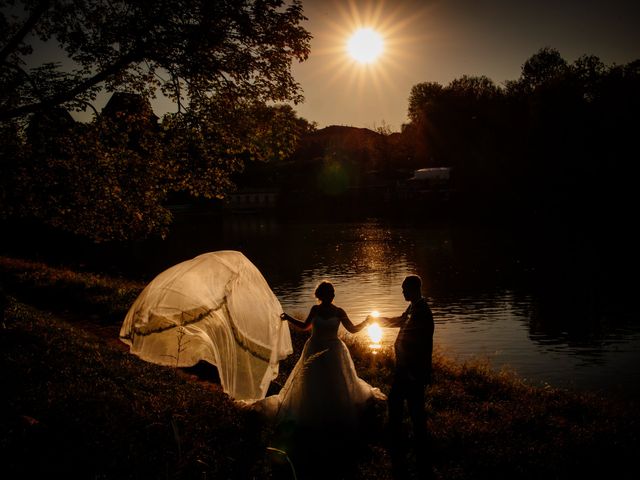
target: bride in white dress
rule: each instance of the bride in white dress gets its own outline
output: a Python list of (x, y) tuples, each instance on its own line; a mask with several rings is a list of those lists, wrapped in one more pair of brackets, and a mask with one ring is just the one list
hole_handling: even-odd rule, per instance
[(359, 415), (370, 400), (386, 400), (385, 394), (358, 377), (352, 358), (346, 345), (338, 336), (338, 329), (341, 323), (349, 333), (357, 333), (368, 324), (366, 320), (357, 325), (353, 324), (343, 309), (332, 304), (335, 294), (333, 285), (328, 282), (321, 282), (314, 293), (320, 302), (312, 307), (306, 320), (302, 322), (285, 313), (281, 315), (282, 321), (287, 320), (298, 328), (305, 330), (312, 329), (312, 334), (305, 344), (301, 356), (278, 395), (268, 397), (261, 402), (262, 409), (279, 423), (290, 422), (297, 427), (316, 430), (345, 432), (357, 426)]

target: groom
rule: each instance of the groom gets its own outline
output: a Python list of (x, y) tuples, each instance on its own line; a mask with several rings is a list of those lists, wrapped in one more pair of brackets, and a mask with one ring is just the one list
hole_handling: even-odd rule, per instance
[(427, 468), (426, 461), (428, 460), (426, 418), (424, 407), (425, 401), (425, 387), (431, 383), (431, 376), (434, 324), (432, 313), (422, 293), (422, 281), (418, 275), (410, 275), (405, 278), (402, 284), (402, 290), (405, 300), (411, 302), (405, 312), (398, 317), (389, 318), (383, 317), (378, 319), (383, 327), (401, 327), (394, 345), (396, 359), (394, 377), (388, 399), (389, 428), (391, 451), (395, 473), (399, 476), (403, 476), (402, 471), (406, 469), (404, 452), (401, 446), (404, 442), (402, 434), (402, 426), (404, 402), (407, 402), (414, 433), (418, 466), (420, 470)]

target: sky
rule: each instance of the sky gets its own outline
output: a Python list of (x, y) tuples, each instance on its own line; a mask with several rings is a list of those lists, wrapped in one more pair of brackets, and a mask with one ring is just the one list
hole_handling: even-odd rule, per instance
[[(499, 85), (519, 77), (522, 64), (543, 47), (554, 47), (570, 64), (583, 54), (596, 55), (607, 65), (624, 64), (640, 58), (640, 0), (302, 0), (306, 20), (302, 25), (313, 35), (309, 60), (293, 64), (293, 75), (303, 90), (305, 102), (294, 106), (299, 115), (323, 128), (330, 125), (340, 125), (399, 131), (407, 119), (408, 98), (412, 87), (420, 82), (437, 82), (444, 85), (463, 75), (485, 75)], [(350, 36), (361, 26), (379, 31), (384, 43), (383, 51), (377, 61), (363, 66), (348, 55), (346, 46)], [(176, 108), (160, 99), (152, 105), (159, 116)], [(91, 111), (73, 115), (80, 120), (90, 120)], [(102, 95), (95, 106), (100, 109), (109, 97)]]
[[(411, 87), (422, 82), (437, 82), (444, 85), (463, 75), (485, 75), (499, 85), (519, 77), (522, 64), (544, 46), (555, 48), (570, 64), (583, 54), (596, 55), (607, 65), (624, 64), (640, 58), (640, 1), (604, 0), (369, 0), (302, 0), (307, 21), (303, 25), (313, 36), (309, 60), (293, 66), (294, 76), (304, 90), (305, 102), (294, 107), (300, 116), (317, 123), (320, 128), (331, 125), (344, 125), (374, 129), (382, 127), (398, 132), (407, 119), (407, 107)], [(380, 32), (384, 42), (384, 50), (377, 61), (362, 66), (346, 53), (346, 44), (351, 34), (359, 27), (368, 27)]]

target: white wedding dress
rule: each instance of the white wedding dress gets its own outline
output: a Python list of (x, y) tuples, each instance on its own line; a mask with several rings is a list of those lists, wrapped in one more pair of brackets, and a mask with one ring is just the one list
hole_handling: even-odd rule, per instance
[(257, 410), (261, 411), (279, 423), (292, 422), (299, 427), (315, 429), (344, 431), (351, 427), (356, 427), (359, 415), (368, 402), (375, 399), (384, 401), (387, 397), (379, 390), (358, 377), (352, 358), (346, 345), (338, 336), (340, 319), (334, 316), (327, 318), (318, 315), (313, 319), (311, 336), (304, 346), (301, 356), (278, 395), (268, 397), (254, 405)]

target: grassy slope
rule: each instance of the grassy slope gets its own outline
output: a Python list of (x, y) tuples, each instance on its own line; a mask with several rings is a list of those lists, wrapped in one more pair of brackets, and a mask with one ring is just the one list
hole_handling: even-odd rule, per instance
[[(11, 301), (0, 337), (3, 354), (0, 369), (5, 387), (0, 444), (9, 478), (57, 472), (79, 478), (268, 478), (276, 472), (265, 451), (272, 439), (270, 430), (249, 412), (238, 409), (219, 389), (186, 380), (173, 370), (144, 363), (104, 338), (104, 330), (115, 335), (125, 311), (144, 285), (129, 281), (0, 257), (0, 272), (6, 290), (24, 303)], [(635, 478), (632, 468), (639, 452), (638, 416), (633, 407), (586, 395), (528, 386), (511, 374), (493, 372), (482, 362), (458, 364), (437, 353), (434, 360), (434, 384), (428, 391), (429, 426), (433, 436), (433, 463), (437, 478)], [(380, 430), (371, 431), (367, 447), (358, 452), (356, 478), (390, 478), (390, 467)], [(373, 360), (361, 344), (348, 342), (360, 375), (386, 392), (390, 381), (392, 357), (388, 351)], [(283, 381), (296, 359), (296, 353), (283, 363), (279, 382)], [(295, 334), (294, 341), (298, 352), (306, 337)]]

